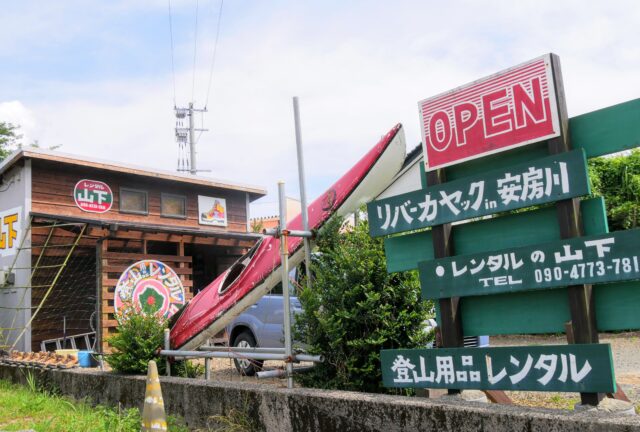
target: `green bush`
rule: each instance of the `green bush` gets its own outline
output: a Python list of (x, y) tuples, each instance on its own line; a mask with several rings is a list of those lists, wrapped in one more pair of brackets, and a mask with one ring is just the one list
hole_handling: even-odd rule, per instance
[(107, 361), (114, 371), (126, 374), (143, 374), (147, 372), (148, 362), (153, 359), (157, 362), (160, 373), (163, 373), (165, 362), (156, 354), (157, 350), (163, 346), (164, 338), (164, 330), (167, 324), (165, 319), (154, 315), (148, 315), (127, 307), (118, 317), (117, 333), (106, 340), (112, 348), (112, 353), (106, 356)]
[(605, 199), (609, 228), (613, 231), (636, 228), (640, 226), (640, 149), (634, 149), (629, 152), (615, 156), (595, 158), (589, 161), (589, 173), (592, 184), (592, 190), (595, 195), (602, 195)]
[(329, 221), (319, 234), (317, 244), (319, 252), (312, 268), (314, 277), (311, 290), (303, 283), (299, 297), (304, 311), (297, 317), (295, 327), (297, 340), (307, 343), (310, 352), (325, 355), (325, 362), (297, 378), (303, 385), (325, 388), (375, 392), (384, 392), (381, 381), (380, 349), (425, 347), (427, 337), (423, 326), (430, 304), (421, 300), (419, 281), (416, 272), (387, 274), (383, 240), (369, 237), (368, 224), (365, 220), (350, 230), (342, 230), (343, 220), (336, 218)]

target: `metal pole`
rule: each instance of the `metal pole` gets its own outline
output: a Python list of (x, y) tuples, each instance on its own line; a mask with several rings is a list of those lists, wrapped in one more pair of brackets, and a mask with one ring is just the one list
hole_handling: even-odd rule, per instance
[[(303, 227), (303, 231), (309, 231), (308, 218), (308, 211), (306, 193), (306, 189), (304, 163), (303, 149), (302, 144), (300, 118), (298, 98), (297, 96), (293, 98), (296, 143), (300, 193), (301, 205), (301, 214)], [(305, 257), (305, 271), (307, 283), (307, 288), (311, 288), (311, 275), (310, 271), (311, 261), (311, 246), (309, 238), (303, 237)]]
[(161, 350), (159, 354), (162, 356), (181, 358), (234, 358), (262, 360), (274, 360), (287, 361), (291, 359), (295, 362), (324, 362), (324, 355), (296, 354), (289, 356), (284, 353), (238, 353), (226, 351), (191, 351), (169, 350)]
[(190, 172), (193, 176), (197, 173), (196, 162), (195, 138), (194, 129), (194, 115), (193, 102), (189, 102), (189, 133), (190, 155)]
[(211, 367), (210, 362), (211, 364), (211, 358), (205, 358), (205, 380), (210, 380)]
[[(248, 348), (234, 347), (230, 347), (226, 350), (229, 352), (244, 353), (273, 353), (284, 354), (285, 350), (284, 348), (270, 348), (266, 347)], [(204, 351), (206, 352), (211, 351), (215, 351), (217, 352), (221, 350), (221, 346), (203, 346), (198, 348), (199, 351)]]
[[(285, 356), (289, 358), (286, 360), (287, 384), (287, 388), (293, 388), (293, 375), (291, 359), (292, 353), (290, 303), (288, 276), (289, 271), (288, 266), (288, 237), (284, 235), (280, 237), (282, 278), (284, 321)], [(285, 188), (284, 181), (278, 182), (279, 201), (280, 213), (279, 211), (280, 225), (280, 229), (285, 231), (287, 222)]]
[[(166, 327), (164, 330), (164, 349), (166, 350), (170, 350), (170, 330)], [(170, 365), (169, 359), (168, 356), (165, 360), (166, 370), (166, 376), (171, 376)]]

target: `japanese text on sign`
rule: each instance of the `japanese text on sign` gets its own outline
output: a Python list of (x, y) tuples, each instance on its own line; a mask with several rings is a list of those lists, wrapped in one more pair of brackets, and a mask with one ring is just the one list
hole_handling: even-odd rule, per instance
[(553, 76), (551, 69), (551, 55), (546, 55), (510, 69), (434, 97), (419, 102), (426, 169), (431, 170), (557, 136), (560, 132)]
[(367, 208), (371, 236), (386, 235), (490, 214), (588, 194), (590, 190), (588, 181), (585, 155), (581, 149), (570, 152), (543, 158), (536, 161), (516, 165), (506, 169), (493, 170), (480, 177), (462, 179), (370, 203)]
[(21, 215), (21, 208), (13, 208), (0, 213), (0, 256), (10, 256), (15, 254), (18, 247), (18, 238), (20, 233)]
[(610, 348), (609, 344), (585, 344), (587, 345), (487, 348), (429, 349), (415, 350), (383, 350), (381, 356), (384, 386), (391, 387), (474, 389), (530, 390), (543, 391), (576, 391), (611, 392), (615, 390)]
[(601, 235), (577, 238), (528, 247), (447, 258), (419, 263), (420, 275), (424, 298), (440, 298), (489, 294), (583, 284), (589, 284), (640, 279), (640, 229)]
[(83, 179), (76, 183), (73, 194), (76, 205), (84, 211), (92, 213), (105, 213), (111, 209), (113, 202), (113, 194), (109, 186), (104, 182), (93, 180)]

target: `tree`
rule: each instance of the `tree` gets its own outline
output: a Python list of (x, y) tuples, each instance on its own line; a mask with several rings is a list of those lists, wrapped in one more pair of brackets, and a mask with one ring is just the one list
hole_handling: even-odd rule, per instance
[(7, 122), (0, 122), (0, 161), (4, 160), (5, 157), (11, 153), (21, 137), (17, 132), (19, 127)]
[(316, 387), (374, 392), (382, 392), (380, 355), (380, 349), (425, 347), (427, 338), (423, 326), (430, 304), (421, 300), (420, 287), (416, 272), (387, 274), (383, 243), (381, 239), (369, 237), (367, 221), (362, 221), (351, 230), (342, 231), (343, 219), (333, 217), (321, 231), (317, 239), (318, 253), (313, 264), (313, 285), (309, 290), (303, 282), (299, 297), (304, 311), (297, 316), (295, 327), (296, 339), (307, 343), (309, 352), (324, 355), (325, 360), (310, 371), (300, 376), (299, 380), (305, 385)]
[(610, 231), (636, 228), (640, 226), (640, 149), (633, 149), (629, 153), (611, 157), (602, 157), (589, 160), (589, 171), (594, 194), (604, 196), (606, 205)]

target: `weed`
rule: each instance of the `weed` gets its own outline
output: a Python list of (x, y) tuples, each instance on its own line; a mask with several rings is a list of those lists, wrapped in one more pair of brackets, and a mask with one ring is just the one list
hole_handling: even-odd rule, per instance
[(215, 415), (208, 418), (212, 420), (218, 424), (218, 426), (211, 430), (218, 432), (252, 432), (254, 430), (253, 424), (245, 412), (233, 408), (225, 415)]
[(182, 361), (177, 361), (172, 365), (172, 369), (175, 369), (177, 376), (187, 378), (197, 378), (204, 375), (205, 371), (204, 365), (187, 360)]
[(252, 432), (258, 429), (248, 414), (249, 406), (249, 400), (245, 396), (245, 398), (242, 410), (231, 408), (226, 415), (220, 415), (210, 416), (209, 419), (216, 423), (215, 427), (208, 429), (218, 432)]

